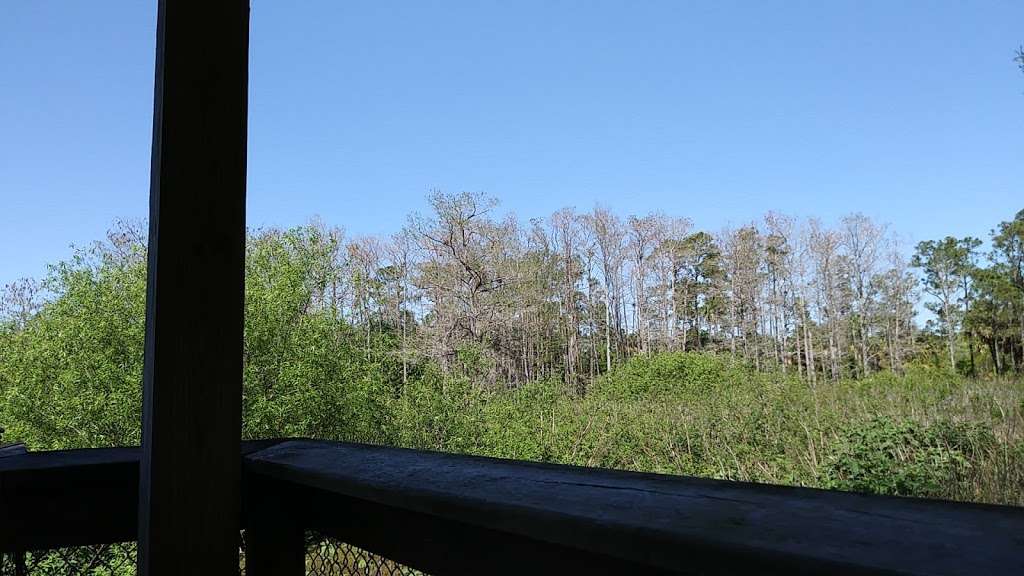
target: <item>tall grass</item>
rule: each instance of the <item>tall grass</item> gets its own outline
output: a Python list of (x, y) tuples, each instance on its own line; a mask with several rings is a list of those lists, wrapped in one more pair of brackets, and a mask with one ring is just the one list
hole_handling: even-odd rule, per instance
[(427, 379), (414, 385), (395, 404), (392, 425), (394, 443), (417, 447), (591, 466), (959, 500), (1024, 505), (1024, 385), (1018, 380), (972, 380), (917, 366), (902, 375), (882, 373), (860, 381), (824, 382), (811, 386), (787, 374), (761, 375), (725, 357), (688, 353), (673, 353), (637, 358), (597, 380), (582, 397), (555, 381), (538, 382), (510, 391), (485, 392), (467, 382)]

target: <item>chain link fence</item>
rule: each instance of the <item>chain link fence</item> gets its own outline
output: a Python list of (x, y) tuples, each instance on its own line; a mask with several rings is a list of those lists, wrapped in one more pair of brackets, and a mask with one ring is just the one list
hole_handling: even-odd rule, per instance
[(132, 542), (40, 550), (11, 554), (0, 554), (0, 576), (132, 576), (136, 574), (136, 544)]
[(314, 533), (307, 533), (306, 566), (306, 576), (423, 576), (422, 572), (360, 548)]
[[(136, 572), (136, 560), (137, 548), (134, 542), (42, 550), (16, 554), (0, 554), (0, 576), (134, 576)], [(306, 532), (306, 576), (423, 576), (423, 573), (368, 551), (313, 532)], [(240, 549), (240, 574), (245, 575), (245, 546), (243, 533)]]

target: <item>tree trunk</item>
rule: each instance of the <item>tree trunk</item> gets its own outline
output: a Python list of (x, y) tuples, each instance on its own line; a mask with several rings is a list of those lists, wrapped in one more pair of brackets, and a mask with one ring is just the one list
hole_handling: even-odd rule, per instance
[(605, 316), (605, 345), (606, 367), (606, 372), (611, 372), (611, 334), (610, 336), (611, 322), (610, 308), (611, 304), (606, 297)]

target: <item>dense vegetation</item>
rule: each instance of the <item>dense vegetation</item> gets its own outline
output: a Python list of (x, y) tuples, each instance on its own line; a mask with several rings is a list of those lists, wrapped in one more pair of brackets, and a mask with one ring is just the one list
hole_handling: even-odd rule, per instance
[[(395, 238), (345, 240), (340, 231), (315, 224), (291, 230), (253, 230), (249, 239), (246, 281), (244, 436), (296, 435), (355, 440), (517, 458), (899, 494), (1024, 504), (1024, 386), (1019, 379), (1024, 318), (1024, 212), (996, 227), (987, 254), (976, 239), (949, 239), (921, 243), (909, 259), (888, 241), (884, 228), (857, 214), (843, 220), (835, 231), (772, 214), (763, 222), (714, 235), (690, 229), (687, 222), (656, 215), (622, 221), (603, 209), (584, 216), (566, 210), (527, 226), (490, 216), (491, 201), (474, 195), (433, 196), (434, 215), (411, 217), (409, 227)], [(4, 440), (21, 440), (38, 449), (138, 443), (145, 287), (145, 237), (138, 226), (119, 225), (108, 237), (52, 267), (45, 280), (20, 282), (6, 288), (0, 330), (0, 424), (8, 429)], [(920, 329), (914, 319), (919, 289), (927, 293), (934, 318)]]

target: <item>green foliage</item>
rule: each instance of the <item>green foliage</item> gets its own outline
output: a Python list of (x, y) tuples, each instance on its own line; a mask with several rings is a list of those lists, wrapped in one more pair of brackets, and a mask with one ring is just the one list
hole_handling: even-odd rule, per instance
[(486, 348), (478, 343), (467, 343), (459, 344), (455, 351), (455, 361), (452, 366), (453, 374), (473, 380), (485, 380), (494, 367), (494, 361)]
[(483, 431), (483, 416), (484, 391), (466, 379), (444, 377), (436, 373), (431, 373), (408, 384), (394, 407), (392, 437), (396, 445), (442, 451), (467, 453), (478, 451)]
[(140, 251), (118, 251), (117, 246), (98, 244), (77, 252), (74, 258), (51, 268), (44, 286), (59, 297), (45, 306), (19, 329), (8, 328), (0, 339), (0, 420), (7, 429), (6, 438), (26, 442), (32, 449), (51, 449), (138, 443), (141, 402), (142, 343), (144, 330), (145, 260)]
[(136, 561), (137, 555), (135, 542), (62, 548), (48, 551), (27, 552), (26, 564), (29, 568), (28, 573), (41, 575), (86, 574), (90, 576), (134, 576), (138, 574)]
[(927, 426), (908, 420), (897, 420), (885, 417), (876, 417), (861, 423), (846, 426), (836, 441), (827, 465), (822, 469), (822, 484), (829, 488), (894, 495), (940, 496), (949, 490), (949, 485), (963, 480), (978, 457), (995, 442), (991, 433), (976, 425), (940, 421)]
[(570, 441), (569, 436), (575, 429), (579, 421), (573, 409), (576, 399), (573, 392), (561, 380), (549, 379), (529, 383), (513, 390), (504, 390), (490, 394), (483, 409), (483, 420), (484, 426), (481, 453), (496, 457), (542, 461), (562, 461), (565, 457), (563, 451)]
[[(112, 235), (111, 241), (77, 251), (72, 259), (51, 268), (45, 286), (53, 297), (21, 327), (9, 322), (0, 329), (0, 422), (7, 430), (5, 440), (24, 441), (32, 450), (138, 444), (141, 418), (141, 387), (146, 273), (144, 247), (138, 242), (125, 242)], [(246, 275), (244, 412), (243, 435), (248, 438), (286, 436), (386, 441), (391, 404), (399, 387), (400, 367), (392, 353), (395, 336), (379, 330), (367, 337), (315, 300), (329, 278), (322, 255), (331, 248), (329, 241), (311, 227), (284, 232), (263, 232), (250, 238)]]
[[(968, 379), (936, 364), (907, 364), (900, 373), (878, 372), (864, 378), (809, 385), (792, 373), (760, 372), (721, 353), (672, 352), (637, 356), (594, 380), (585, 392), (554, 377), (508, 387), (489, 384), (498, 368), (485, 346), (460, 345), (448, 371), (403, 349), (403, 336), (367, 305), (340, 312), (332, 295), (339, 273), (331, 264), (337, 240), (314, 226), (288, 231), (266, 231), (252, 234), (247, 254), (243, 433), (245, 437), (299, 436), (369, 442), (501, 457), (732, 479), (1005, 503), (1024, 504), (1024, 385), (1018, 380)], [(7, 427), (6, 441), (25, 441), (34, 449), (134, 444), (139, 442), (145, 264), (141, 246), (113, 240), (79, 251), (73, 259), (52, 268), (44, 286), (51, 297), (30, 315), (0, 321), (0, 425)], [(369, 281), (352, 289), (375, 289)]]
[(285, 436), (382, 441), (386, 432), (387, 418), (392, 389), (379, 358), (366, 358), (362, 350), (352, 345), (358, 338), (347, 325), (323, 314), (300, 319), (289, 331), (287, 339), (279, 342), (274, 355), (253, 358), (247, 362), (244, 401), (244, 436), (253, 438)]
[(637, 400), (663, 395), (689, 394), (710, 391), (730, 381), (752, 376), (752, 372), (724, 356), (709, 354), (679, 352), (634, 357), (612, 372), (599, 379), (593, 387), (596, 393), (619, 399)]
[(243, 435), (251, 438), (285, 436), (346, 439), (380, 442), (385, 438), (389, 408), (395, 391), (396, 365), (389, 352), (395, 346), (391, 335), (378, 332), (367, 338), (334, 313), (332, 308), (316, 304), (317, 297), (331, 280), (331, 270), (325, 265), (326, 255), (336, 247), (316, 227), (307, 227), (284, 232), (272, 231), (259, 234), (249, 240), (246, 265), (245, 359), (243, 414)]

